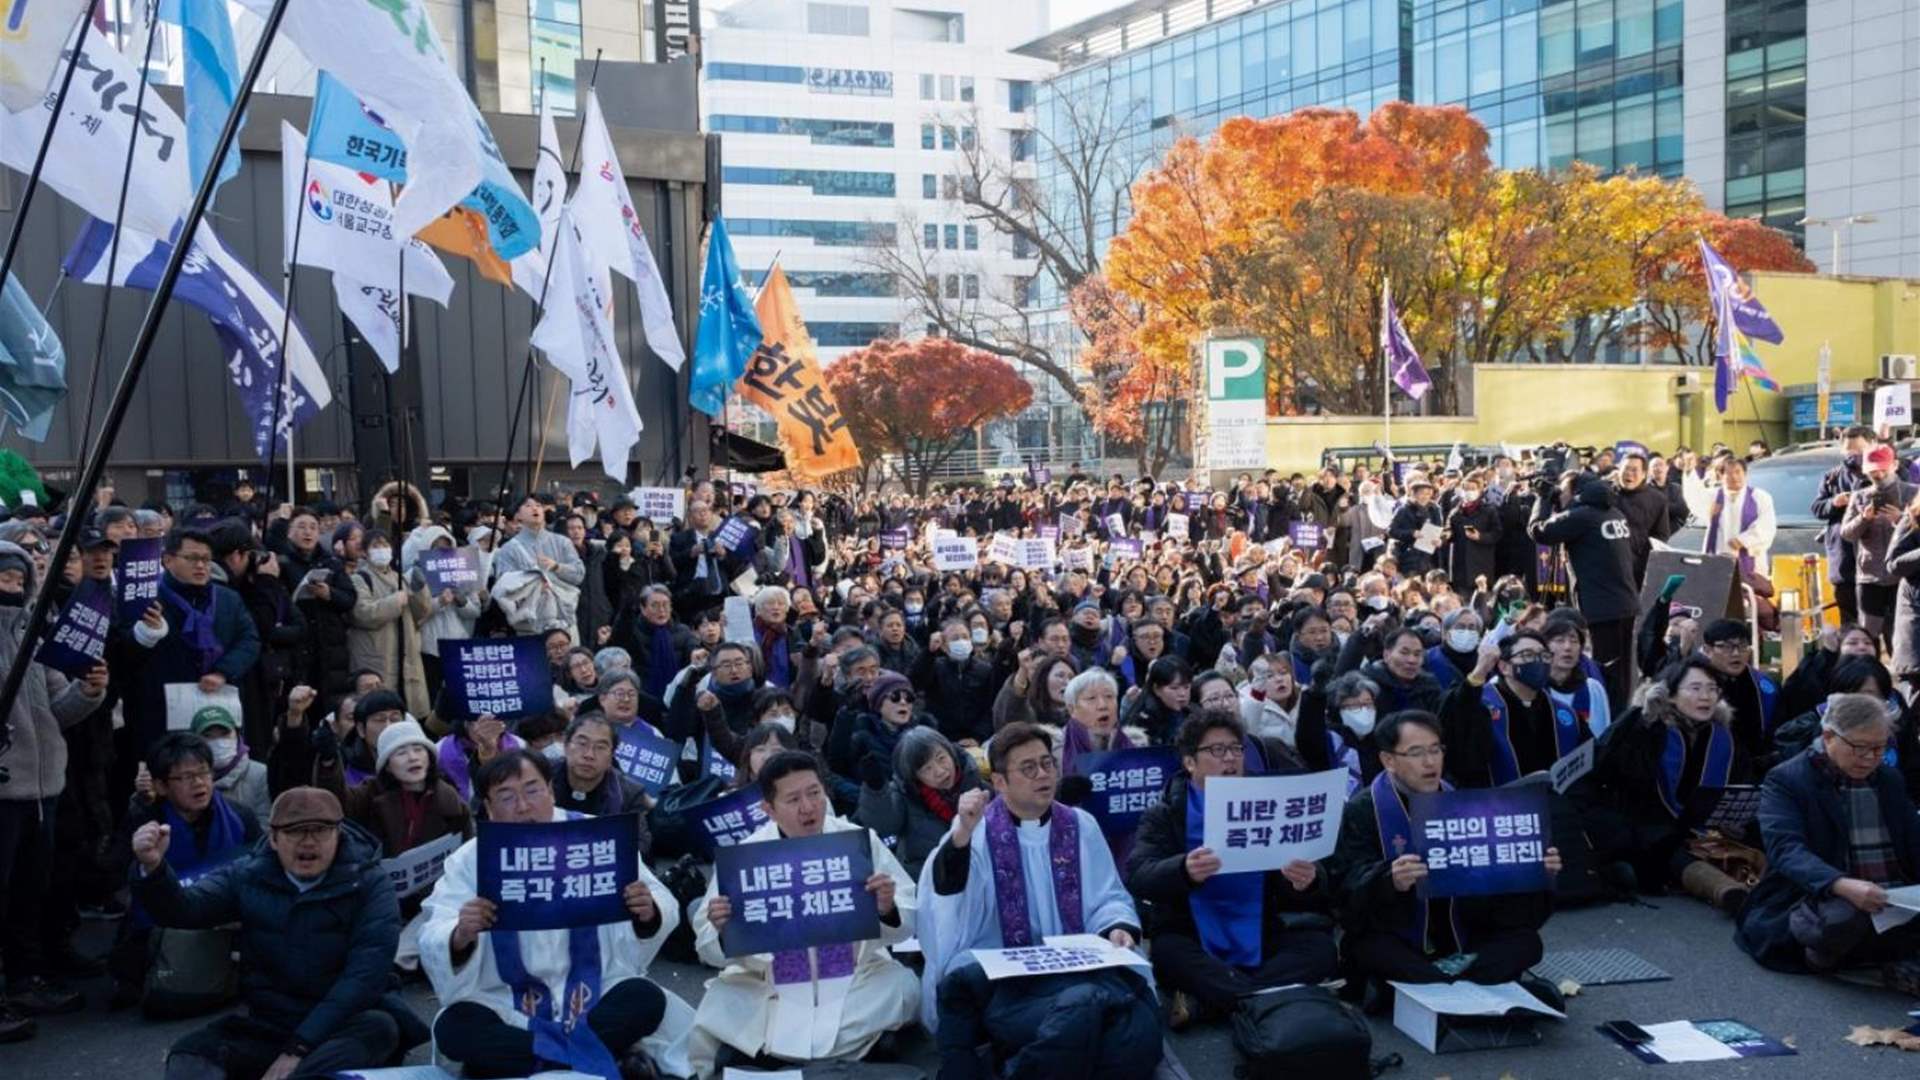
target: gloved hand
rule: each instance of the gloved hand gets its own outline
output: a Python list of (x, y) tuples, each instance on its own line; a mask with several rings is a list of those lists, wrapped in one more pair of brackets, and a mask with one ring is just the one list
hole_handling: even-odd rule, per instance
[(857, 768), (862, 782), (866, 787), (878, 790), (885, 787), (887, 780), (887, 766), (885, 761), (878, 753), (868, 753), (859, 759)]

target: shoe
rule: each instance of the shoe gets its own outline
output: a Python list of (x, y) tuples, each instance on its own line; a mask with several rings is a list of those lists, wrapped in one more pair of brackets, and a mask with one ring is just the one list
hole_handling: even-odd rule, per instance
[(1532, 972), (1521, 973), (1516, 980), (1521, 987), (1545, 1005), (1559, 1012), (1565, 1012), (1566, 1006), (1565, 997), (1554, 984)]
[(1631, 898), (1639, 892), (1637, 874), (1632, 864), (1626, 861), (1617, 861), (1604, 866), (1597, 872), (1603, 884), (1616, 896), (1622, 898)]
[(45, 968), (57, 976), (69, 978), (86, 978), (103, 974), (107, 968), (104, 959), (89, 957), (79, 952), (70, 943), (52, 951), (45, 959)]
[(127, 914), (127, 904), (114, 897), (110, 897), (98, 903), (81, 905), (78, 910), (79, 915), (83, 920), (98, 921), (110, 921), (120, 919)]
[(67, 1014), (83, 1010), (86, 1004), (84, 994), (37, 975), (24, 984), (10, 989), (6, 996), (7, 1002), (14, 1010), (29, 1016), (43, 1016)]
[(618, 1071), (620, 1080), (659, 1080), (660, 1075), (654, 1059), (645, 1051), (636, 1046), (618, 1061)]
[(1379, 1017), (1388, 1015), (1391, 1011), (1394, 1000), (1392, 988), (1383, 980), (1375, 978), (1367, 978), (1362, 992), (1361, 1008), (1364, 1015)]
[(1168, 1024), (1172, 1031), (1182, 1031), (1193, 1022), (1193, 1001), (1185, 992), (1176, 990), (1170, 997)]
[(1909, 959), (1885, 964), (1880, 968), (1881, 984), (1886, 988), (1914, 997), (1920, 997), (1920, 959)]
[(37, 1026), (33, 1020), (9, 1008), (0, 1002), (0, 1044), (25, 1041), (32, 1038), (36, 1034)]
[(1704, 861), (1696, 860), (1687, 864), (1680, 876), (1681, 885), (1687, 893), (1728, 914), (1737, 916), (1745, 904), (1749, 891), (1748, 887), (1718, 868)]

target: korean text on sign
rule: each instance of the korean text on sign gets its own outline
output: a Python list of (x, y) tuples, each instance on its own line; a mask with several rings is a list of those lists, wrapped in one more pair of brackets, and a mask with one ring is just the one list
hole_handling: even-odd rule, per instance
[(466, 639), (442, 641), (442, 656), (448, 659), (446, 680), (451, 714), (470, 717), (486, 714), (506, 718), (544, 712), (552, 708), (552, 684), (541, 638), (531, 636), (507, 639)]
[(1088, 777), (1091, 788), (1089, 798), (1082, 804), (1100, 823), (1104, 832), (1113, 835), (1128, 834), (1137, 828), (1141, 815), (1160, 800), (1168, 779), (1178, 770), (1178, 752), (1169, 747), (1145, 747), (1078, 755), (1073, 764), (1074, 773)]
[(1336, 769), (1312, 774), (1264, 777), (1216, 777), (1209, 780), (1205, 790), (1204, 844), (1221, 858), (1223, 873), (1274, 870), (1296, 859), (1315, 861), (1333, 854), (1345, 805), (1346, 770)]
[(721, 933), (725, 955), (735, 956), (862, 940), (878, 937), (878, 913), (874, 898), (864, 887), (873, 870), (868, 830), (854, 829), (812, 836), (732, 845), (715, 849), (715, 881), (732, 906), (732, 915)]
[(679, 748), (643, 721), (637, 720), (630, 724), (617, 726), (614, 762), (621, 772), (642, 785), (650, 795), (656, 795), (674, 780)]
[(1435, 897), (1539, 891), (1550, 886), (1545, 867), (1546, 851), (1551, 843), (1547, 793), (1537, 786), (1450, 791), (1415, 797), (1411, 802), (1415, 850), (1427, 864), (1426, 894)]
[(622, 891), (638, 877), (638, 826), (634, 813), (601, 817), (581, 817), (558, 822), (525, 824), (479, 823), (476, 857), (479, 895), (498, 905), (494, 930), (519, 930), (598, 925), (627, 918)]

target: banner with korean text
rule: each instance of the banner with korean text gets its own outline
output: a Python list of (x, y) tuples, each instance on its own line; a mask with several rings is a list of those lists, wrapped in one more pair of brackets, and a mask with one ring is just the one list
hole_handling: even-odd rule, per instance
[(729, 899), (733, 911), (721, 934), (724, 954), (730, 957), (860, 941), (879, 937), (878, 909), (874, 896), (864, 886), (873, 871), (869, 834), (864, 828), (717, 848), (714, 873), (721, 894)]
[(1346, 801), (1347, 770), (1335, 769), (1310, 774), (1261, 777), (1213, 777), (1206, 782), (1203, 842), (1221, 860), (1223, 873), (1276, 870), (1297, 859), (1313, 861), (1333, 854)]
[(591, 926), (628, 919), (622, 892), (639, 877), (638, 828), (634, 813), (598, 817), (584, 816), (563, 821), (521, 824), (480, 821), (477, 827), (477, 894), (497, 905), (493, 931), (514, 931)]
[(805, 477), (822, 477), (860, 465), (860, 457), (844, 417), (822, 373), (815, 346), (808, 333), (783, 270), (774, 265), (754, 305), (764, 336), (739, 383), (742, 396), (775, 418), (790, 470)]

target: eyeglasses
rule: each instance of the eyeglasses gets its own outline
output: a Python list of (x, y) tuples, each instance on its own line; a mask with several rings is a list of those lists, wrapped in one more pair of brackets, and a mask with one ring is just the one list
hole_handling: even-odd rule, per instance
[(518, 789), (505, 786), (497, 787), (486, 795), (486, 801), (504, 810), (515, 811), (531, 806), (543, 795), (550, 794), (546, 781), (533, 781)]
[(638, 691), (631, 687), (621, 687), (609, 690), (597, 695), (603, 700), (631, 701), (637, 700)]
[(1445, 748), (1443, 744), (1433, 744), (1433, 745), (1417, 747), (1409, 751), (1389, 751), (1396, 756), (1404, 757), (1417, 762), (1422, 762), (1432, 759), (1438, 759), (1444, 756)]
[(746, 670), (750, 667), (750, 663), (746, 658), (738, 656), (715, 661), (712, 668), (717, 671), (737, 671)]
[(1730, 639), (1712, 643), (1707, 647), (1712, 651), (1721, 653), (1734, 654), (1750, 650), (1751, 646), (1750, 642), (1737, 639)]
[(211, 564), (214, 558), (209, 554), (192, 554), (178, 553), (172, 557), (193, 565), (204, 565)]
[(1197, 754), (1209, 755), (1217, 761), (1226, 761), (1245, 757), (1245, 747), (1239, 743), (1220, 743), (1196, 747)]
[(583, 751), (599, 755), (611, 753), (612, 749), (612, 743), (606, 740), (598, 739), (583, 735), (576, 735), (568, 744)]
[(1708, 682), (1697, 682), (1684, 685), (1677, 689), (1682, 693), (1717, 699), (1723, 695), (1720, 689), (1716, 684)]
[(1885, 742), (1866, 744), (1856, 742), (1836, 732), (1828, 731), (1834, 738), (1843, 743), (1854, 753), (1863, 758), (1879, 758), (1884, 756), (1889, 744)]
[(304, 823), (288, 827), (274, 827), (274, 831), (297, 842), (318, 842), (337, 832), (338, 826), (334, 823)]
[(209, 770), (201, 769), (182, 772), (173, 772), (166, 778), (169, 783), (190, 784), (211, 781), (213, 773)]
[(883, 703), (913, 703), (918, 696), (911, 690), (898, 690), (888, 693), (883, 699)]
[(1526, 650), (1522, 651), (1515, 651), (1509, 658), (1509, 662), (1513, 664), (1521, 664), (1545, 660), (1548, 658), (1548, 653), (1536, 650)]
[(1058, 758), (1049, 754), (1022, 763), (1014, 768), (1020, 775), (1030, 780), (1038, 779), (1043, 776), (1056, 773), (1059, 768)]

